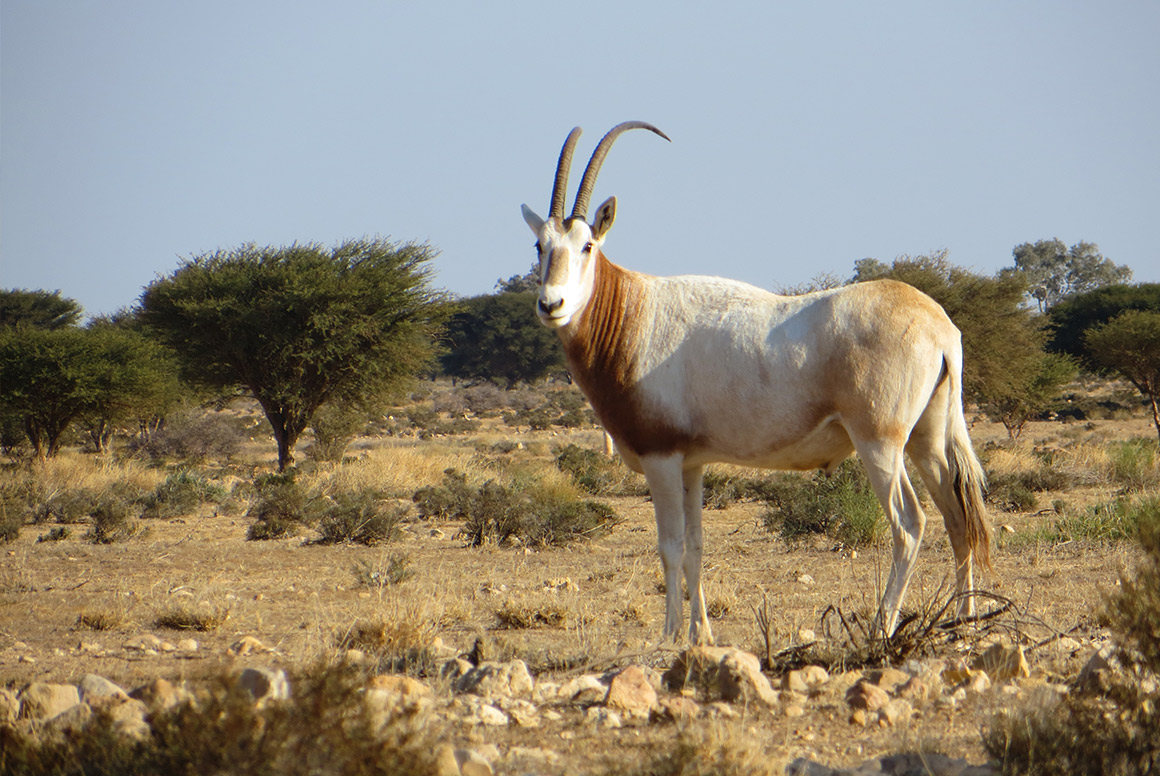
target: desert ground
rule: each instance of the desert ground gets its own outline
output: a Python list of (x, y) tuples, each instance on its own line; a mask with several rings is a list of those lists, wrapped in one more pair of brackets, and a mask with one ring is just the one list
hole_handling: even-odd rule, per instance
[[(478, 482), (527, 470), (550, 472), (555, 451), (568, 444), (599, 451), (603, 437), (597, 427), (531, 431), (487, 416), (465, 433), (426, 435), (396, 428), (356, 438), (341, 464), (310, 464), (302, 443), (300, 480), (325, 489), (383, 486), (407, 511), (396, 538), (375, 544), (320, 544), (311, 531), (264, 541), (249, 541), (246, 498), (199, 505), (187, 514), (135, 521), (141, 529), (128, 539), (102, 544), (86, 540), (84, 520), (50, 540), (51, 523), (25, 524), (16, 540), (0, 546), (0, 685), (15, 694), (31, 683), (70, 683), (95, 673), (130, 691), (161, 678), (189, 687), (251, 667), (284, 669), (291, 681), (322, 662), (369, 661), (376, 672), (407, 674), (423, 684), (443, 742), (484, 754), (497, 773), (601, 773), (639, 770), (681, 737), (696, 736), (706, 747), (760, 754), (762, 767), (777, 773), (799, 756), (837, 767), (851, 767), (877, 755), (931, 751), (980, 765), (989, 761), (979, 735), (995, 711), (1028, 702), (1040, 686), (1062, 687), (1109, 638), (1099, 615), (1101, 600), (1137, 558), (1134, 542), (1109, 536), (1075, 536), (1044, 529), (1065, 514), (1079, 515), (1142, 491), (1116, 477), (1102, 450), (1119, 440), (1156, 438), (1142, 410), (1097, 419), (1032, 422), (1013, 445), (1002, 427), (972, 413), (972, 437), (994, 480), (1049, 464), (1057, 476), (1028, 505), (989, 504), (995, 532), (994, 570), (980, 577), (983, 611), (1006, 609), (988, 620), (928, 634), (893, 666), (914, 674), (969, 663), (994, 643), (1022, 647), (1028, 671), (979, 686), (945, 676), (941, 688), (911, 698), (900, 718), (854, 716), (847, 694), (853, 683), (892, 658), (866, 663), (866, 644), (851, 640), (850, 624), (871, 616), (890, 563), (889, 535), (855, 548), (822, 536), (789, 542), (764, 526), (765, 503), (739, 498), (705, 511), (706, 593), (717, 643), (757, 655), (777, 701), (722, 700), (708, 687), (658, 688), (659, 699), (690, 698), (697, 712), (686, 716), (655, 706), (649, 714), (601, 715), (600, 699), (576, 700), (555, 693), (574, 679), (640, 665), (655, 678), (672, 667), (688, 644), (661, 641), (664, 595), (650, 501), (638, 482), (611, 494), (588, 496), (611, 505), (621, 520), (605, 534), (559, 547), (467, 542), (461, 520), (420, 518), (407, 495), (454, 467)], [(186, 465), (227, 489), (273, 468), (273, 449), (251, 408), (230, 409), (254, 437), (230, 460), (188, 464), (102, 457), (72, 449), (33, 472), (25, 462), (4, 464), (10, 483), (39, 477), (58, 490), (130, 479), (146, 490)], [(521, 712), (486, 725), (445, 666), (463, 660), (523, 661), (538, 686)], [(904, 610), (921, 614), (945, 602), (954, 567), (938, 511), (928, 505), (928, 529)], [(787, 689), (788, 672), (811, 664), (825, 667), (829, 680), (797, 693)], [(1154, 456), (1142, 490), (1156, 492)], [(724, 476), (757, 476), (743, 470), (721, 469)]]

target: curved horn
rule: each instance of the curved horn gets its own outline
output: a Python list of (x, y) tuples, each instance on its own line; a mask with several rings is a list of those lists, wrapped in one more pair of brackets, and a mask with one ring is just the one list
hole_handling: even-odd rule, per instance
[(588, 205), (599, 171), (604, 159), (616, 138), (624, 131), (637, 128), (647, 129), (667, 140), (672, 140), (660, 130), (651, 124), (641, 121), (626, 121), (612, 128), (599, 142), (586, 168), (577, 193), (571, 217), (586, 219), (586, 213)]
[(561, 151), (557, 166), (549, 214), (549, 219), (553, 218), (562, 219), (565, 202), (567, 183), (574, 149), (581, 132), (581, 128), (577, 126), (569, 134)]

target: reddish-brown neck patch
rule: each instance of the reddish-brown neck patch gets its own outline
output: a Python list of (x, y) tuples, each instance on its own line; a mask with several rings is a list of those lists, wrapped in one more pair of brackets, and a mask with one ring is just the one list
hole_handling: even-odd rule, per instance
[(654, 324), (647, 301), (650, 290), (644, 277), (612, 264), (600, 253), (595, 270), (593, 292), (588, 304), (573, 323), (559, 332), (573, 376), (591, 403), (602, 424), (620, 445), (639, 455), (685, 450), (691, 440), (690, 434), (680, 429), (643, 395), (639, 386), (641, 375), (641, 348), (645, 346), (645, 332)]

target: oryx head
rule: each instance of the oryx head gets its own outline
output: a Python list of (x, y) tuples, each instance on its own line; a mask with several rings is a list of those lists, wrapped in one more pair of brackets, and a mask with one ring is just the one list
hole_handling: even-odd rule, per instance
[(570, 217), (564, 218), (566, 189), (573, 151), (581, 131), (579, 127), (573, 129), (566, 140), (559, 157), (548, 219), (543, 219), (526, 205), (521, 205), (524, 219), (537, 237), (536, 247), (539, 257), (540, 290), (537, 305), (537, 313), (544, 324), (551, 327), (564, 327), (585, 307), (592, 293), (596, 260), (605, 237), (615, 218), (616, 200), (611, 196), (599, 206), (591, 225), (586, 221), (588, 205), (599, 170), (613, 142), (624, 131), (636, 128), (647, 129), (668, 140), (665, 134), (651, 124), (631, 120), (615, 126), (599, 142), (584, 172)]

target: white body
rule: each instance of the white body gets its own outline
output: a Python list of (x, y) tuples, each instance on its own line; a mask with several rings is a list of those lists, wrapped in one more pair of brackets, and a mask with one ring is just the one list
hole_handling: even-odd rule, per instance
[[(957, 591), (972, 590), (972, 559), (989, 564), (990, 531), (982, 507), (983, 475), (968, 438), (961, 402), (962, 355), (959, 332), (937, 303), (912, 287), (895, 281), (870, 282), (801, 296), (779, 296), (740, 282), (701, 276), (655, 277), (624, 270), (605, 259), (600, 248), (616, 214), (614, 198), (602, 203), (591, 226), (580, 217), (542, 219), (525, 206), (524, 217), (536, 236), (541, 259), (541, 290), (537, 309), (543, 323), (558, 330), (572, 373), (629, 467), (644, 474), (653, 498), (666, 586), (666, 636), (676, 637), (682, 620), (681, 575), (685, 577), (691, 603), (690, 641), (712, 642), (702, 591), (702, 477), (705, 464), (723, 462), (775, 469), (830, 471), (856, 450), (892, 527), (893, 561), (877, 620), (886, 634), (893, 632), (924, 532), (925, 516), (906, 473), (902, 454), (908, 453), (944, 518), (955, 555)], [(972, 598), (963, 598), (959, 615), (973, 613)]]

